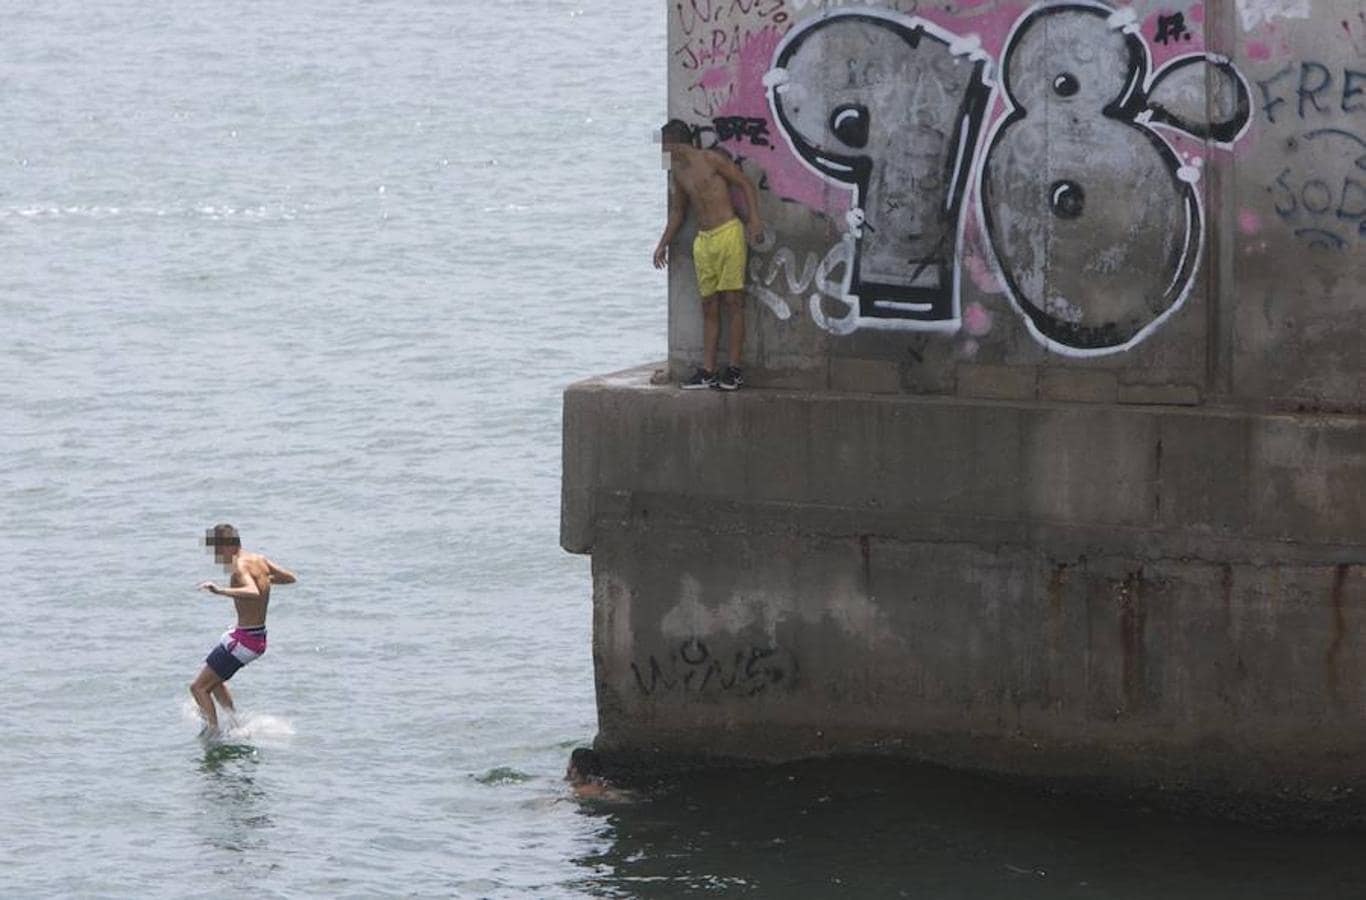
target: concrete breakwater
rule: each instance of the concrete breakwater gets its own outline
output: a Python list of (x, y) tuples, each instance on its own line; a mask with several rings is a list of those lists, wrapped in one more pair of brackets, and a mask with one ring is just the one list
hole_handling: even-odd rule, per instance
[[(904, 5), (773, 3), (680, 3), (671, 11), (670, 113), (694, 123), (698, 141), (736, 158), (756, 182), (767, 232), (749, 261), (747, 376), (755, 389), (730, 396), (684, 394), (637, 370), (578, 383), (565, 394), (563, 546), (593, 555), (599, 747), (623, 758), (658, 753), (765, 760), (865, 751), (1023, 775), (1331, 804), (1366, 794), (1366, 653), (1361, 630), (1366, 591), (1366, 299), (1366, 13), (1342, 0), (1123, 7), (1091, 3), (959, 4), (920, 13)], [(667, 371), (676, 377), (698, 361), (702, 323), (685, 234), (673, 248)]]
[(602, 750), (775, 760), (815, 754), (871, 752), (1034, 776), (1107, 778), (1135, 786), (1177, 785), (1250, 794), (1305, 793), (1330, 797), (1366, 786), (1360, 761), (1366, 752), (1361, 497), (1366, 495), (1366, 427), (1358, 417), (1282, 415), (759, 390), (718, 398), (649, 385), (647, 369), (577, 384), (566, 394), (563, 544), (593, 555), (595, 660)]

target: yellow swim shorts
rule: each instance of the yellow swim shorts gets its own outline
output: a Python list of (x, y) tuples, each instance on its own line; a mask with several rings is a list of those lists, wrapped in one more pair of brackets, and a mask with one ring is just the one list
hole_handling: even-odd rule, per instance
[(733, 218), (715, 228), (699, 231), (694, 239), (693, 252), (699, 293), (704, 299), (722, 291), (743, 291), (744, 285), (747, 251), (744, 229), (739, 218)]

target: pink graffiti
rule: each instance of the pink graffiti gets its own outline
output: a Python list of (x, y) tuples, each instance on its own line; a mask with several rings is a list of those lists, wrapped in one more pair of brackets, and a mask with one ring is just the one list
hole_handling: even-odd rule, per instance
[(753, 15), (771, 19), (776, 25), (788, 21), (789, 15), (785, 8), (785, 0), (679, 0), (674, 4), (684, 35), (692, 35), (701, 27), (709, 25), (719, 25), (725, 20), (744, 15)]
[(1010, 5), (989, 10), (968, 17), (936, 8), (919, 9), (916, 15), (956, 35), (976, 35), (981, 41), (981, 46), (993, 59), (993, 77), (1011, 30), (1027, 7), (1023, 5)]
[(763, 78), (772, 64), (774, 53), (786, 29), (767, 28), (752, 36), (726, 68), (736, 88), (732, 96), (715, 111), (716, 117), (735, 116), (762, 119), (767, 123), (768, 134), (776, 136), (766, 147), (742, 142), (727, 146), (727, 151), (753, 159), (765, 170), (769, 189), (780, 197), (798, 201), (811, 208), (841, 217), (848, 208), (847, 196), (829, 189), (828, 183), (809, 170), (780, 138), (768, 104)]
[(962, 328), (969, 334), (975, 337), (983, 336), (991, 331), (993, 319), (991, 312), (978, 302), (968, 303), (962, 313)]
[[(722, 67), (735, 58), (758, 31), (765, 28), (788, 27), (790, 15), (785, 6), (786, 0), (678, 0), (674, 5), (683, 39), (671, 52), (687, 71), (700, 71), (709, 67)], [(712, 88), (699, 82), (694, 87)]]
[(1251, 41), (1246, 44), (1245, 51), (1248, 58), (1252, 60), (1261, 61), (1265, 61), (1271, 59), (1272, 55), (1272, 51), (1268, 44), (1261, 41)]
[[(776, 47), (790, 26), (785, 25), (769, 27), (751, 35), (742, 43), (739, 53), (708, 71), (706, 78), (719, 83), (720, 75), (711, 76), (718, 68), (730, 74), (734, 93), (712, 112), (714, 116), (738, 116), (764, 119), (772, 135), (781, 133), (772, 117), (762, 79), (771, 66)], [(847, 192), (839, 190), (806, 167), (780, 138), (766, 147), (737, 144), (726, 147), (729, 151), (754, 159), (766, 172), (769, 189), (782, 198), (794, 200), (840, 220), (848, 210), (850, 199)], [(919, 16), (957, 34), (975, 34), (982, 40), (982, 48), (998, 60), (1013, 26), (1025, 9), (1023, 4), (985, 10), (969, 19), (939, 10), (923, 10)], [(990, 114), (993, 119), (1003, 107), (999, 100)]]
[(731, 74), (725, 66), (717, 66), (706, 70), (696, 84), (706, 90), (717, 90), (728, 86), (731, 82)]
[[(1000, 277), (989, 264), (981, 252), (963, 256), (963, 266), (975, 287), (980, 291), (987, 294), (999, 294), (1004, 292), (1004, 286)], [(977, 226), (973, 224), (971, 233), (977, 233)]]
[(1251, 236), (1258, 234), (1261, 230), (1262, 225), (1260, 216), (1255, 210), (1245, 209), (1238, 213), (1238, 225), (1239, 229), (1243, 234)]
[[(772, 138), (765, 147), (736, 136), (722, 145), (727, 152), (754, 160), (766, 172), (767, 188), (780, 197), (795, 201), (840, 220), (849, 209), (850, 196), (806, 167), (782, 138), (770, 110), (763, 79), (770, 68), (777, 45), (793, 25), (779, 0), (683, 0), (676, 10), (696, 32), (694, 49), (685, 50), (684, 68), (702, 72), (694, 86), (710, 96), (710, 117), (742, 117), (763, 120)], [(922, 7), (915, 15), (955, 35), (978, 38), (981, 48), (992, 58), (991, 78), (999, 83), (999, 62), (1012, 30), (1028, 8), (1027, 4), (989, 5), (987, 0), (963, 0), (955, 11)], [(1175, 58), (1203, 51), (1204, 5), (1198, 3), (1183, 12), (1191, 38), (1161, 42), (1155, 39), (1159, 29), (1158, 15), (1174, 15), (1177, 10), (1155, 12), (1141, 23), (1141, 38), (1150, 51), (1153, 73)], [(697, 25), (723, 26), (728, 18), (719, 11), (739, 2), (741, 11), (765, 14), (771, 24), (754, 31), (736, 28), (718, 29), (710, 44), (704, 37), (706, 30)], [(1209, 145), (1164, 128), (1163, 134), (1183, 157), (1192, 161), (1210, 156)], [(970, 257), (966, 268), (980, 290), (1000, 292), (999, 277), (978, 260), (975, 269)], [(1005, 104), (998, 89), (987, 115), (986, 129), (1004, 112)], [(1248, 55), (1255, 60), (1272, 51), (1259, 41), (1247, 44)]]
[[(1161, 11), (1146, 18), (1142, 23), (1140, 36), (1151, 52), (1153, 72), (1159, 69), (1168, 62), (1175, 58), (1204, 50), (1203, 30), (1198, 26), (1204, 17), (1202, 7), (1197, 7), (1185, 13)], [(1176, 37), (1169, 33), (1165, 42), (1157, 39), (1162, 30), (1160, 19), (1167, 18), (1171, 29), (1171, 17), (1181, 15), (1186, 27), (1185, 37)], [(1198, 22), (1194, 17), (1195, 9), (1200, 9)]]

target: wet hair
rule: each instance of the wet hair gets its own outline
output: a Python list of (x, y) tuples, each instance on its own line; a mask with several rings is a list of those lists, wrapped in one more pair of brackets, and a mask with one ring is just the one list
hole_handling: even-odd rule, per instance
[(240, 537), (235, 527), (229, 524), (223, 523), (214, 526), (210, 529), (206, 530), (205, 541), (206, 546), (217, 548), (226, 547), (240, 547)]
[(680, 119), (674, 118), (662, 126), (660, 133), (662, 143), (670, 143), (693, 144), (694, 132), (692, 126)]
[(603, 772), (601, 761), (598, 755), (594, 750), (586, 748), (577, 748), (571, 752), (570, 765), (580, 776), (600, 776)]

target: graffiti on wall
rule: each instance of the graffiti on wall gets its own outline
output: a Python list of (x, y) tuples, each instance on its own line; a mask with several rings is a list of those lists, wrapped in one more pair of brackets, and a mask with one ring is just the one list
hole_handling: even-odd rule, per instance
[(1095, 355), (1129, 349), (1176, 311), (1190, 292), (1202, 250), (1204, 223), (1198, 190), (1199, 159), (1184, 160), (1156, 127), (1225, 145), (1237, 139), (1250, 119), (1250, 97), (1246, 84), (1228, 60), (1205, 54), (1178, 57), (1153, 73), (1149, 52), (1129, 14), (1094, 5), (1069, 3), (1040, 7), (1021, 19), (1007, 43), (1002, 64), (1003, 89), (1008, 110), (993, 131), (982, 163), (979, 196), (981, 219), (1010, 296), (1036, 338), (1054, 350), (1071, 355)]
[(693, 115), (708, 119), (720, 108), (734, 99), (734, 86), (724, 75), (720, 67), (738, 57), (767, 30), (786, 26), (791, 18), (784, 0), (674, 0), (673, 7), (676, 23), (673, 33), (677, 39), (670, 52), (688, 78), (687, 94)]
[[(1366, 64), (1360, 70), (1345, 66), (1332, 67), (1319, 61), (1305, 60), (1286, 63), (1255, 80), (1264, 125), (1282, 139), (1284, 165), (1266, 187), (1276, 215), (1290, 228), (1294, 237), (1310, 249), (1336, 251), (1350, 249), (1366, 239)], [(1254, 231), (1255, 223), (1243, 230)]]
[(843, 295), (856, 302), (860, 320), (883, 320), (884, 327), (957, 328), (959, 323), (957, 264), (960, 222), (972, 161), (990, 97), (986, 56), (974, 42), (961, 40), (924, 21), (879, 11), (855, 11), (813, 19), (790, 31), (778, 48), (773, 68), (766, 79), (779, 129), (805, 163), (825, 178), (847, 188), (851, 195), (848, 232), (853, 241), (844, 270)]
[(1310, 16), (1310, 0), (1237, 0), (1236, 4), (1241, 24), (1245, 31), (1251, 32), (1266, 24), (1281, 18), (1294, 18), (1305, 19)]
[[(1172, 57), (1156, 70), (1133, 15), (1094, 3), (1066, 2), (1037, 5), (1016, 22), (1001, 53), (1001, 86), (993, 83), (990, 60), (976, 35), (956, 35), (919, 17), (867, 9), (835, 10), (797, 24), (776, 45), (773, 67), (763, 79), (776, 129), (805, 166), (849, 195), (845, 232), (812, 271), (812, 281), (829, 282), (838, 267), (846, 316), (826, 316), (812, 297), (812, 319), (838, 333), (867, 328), (960, 329), (959, 286), (967, 193), (976, 186), (978, 218), (1007, 294), (1037, 340), (1059, 353), (1096, 356), (1134, 347), (1181, 305), (1191, 288), (1202, 250), (1203, 216), (1197, 190), (1201, 158), (1182, 156), (1160, 131), (1227, 146), (1241, 136), (1250, 118), (1250, 92), (1243, 78), (1227, 59), (1199, 52)], [(1169, 19), (1157, 26), (1166, 43), (1184, 43), (1186, 21)], [(988, 134), (984, 123), (996, 95), (1003, 110)]]
[(797, 674), (797, 661), (791, 652), (773, 645), (748, 644), (729, 647), (710, 646), (700, 638), (691, 637), (661, 656), (652, 654), (645, 659), (632, 661), (631, 668), (637, 688), (644, 697), (671, 694), (698, 696), (728, 695), (754, 697), (776, 690), (786, 690), (794, 684)]

